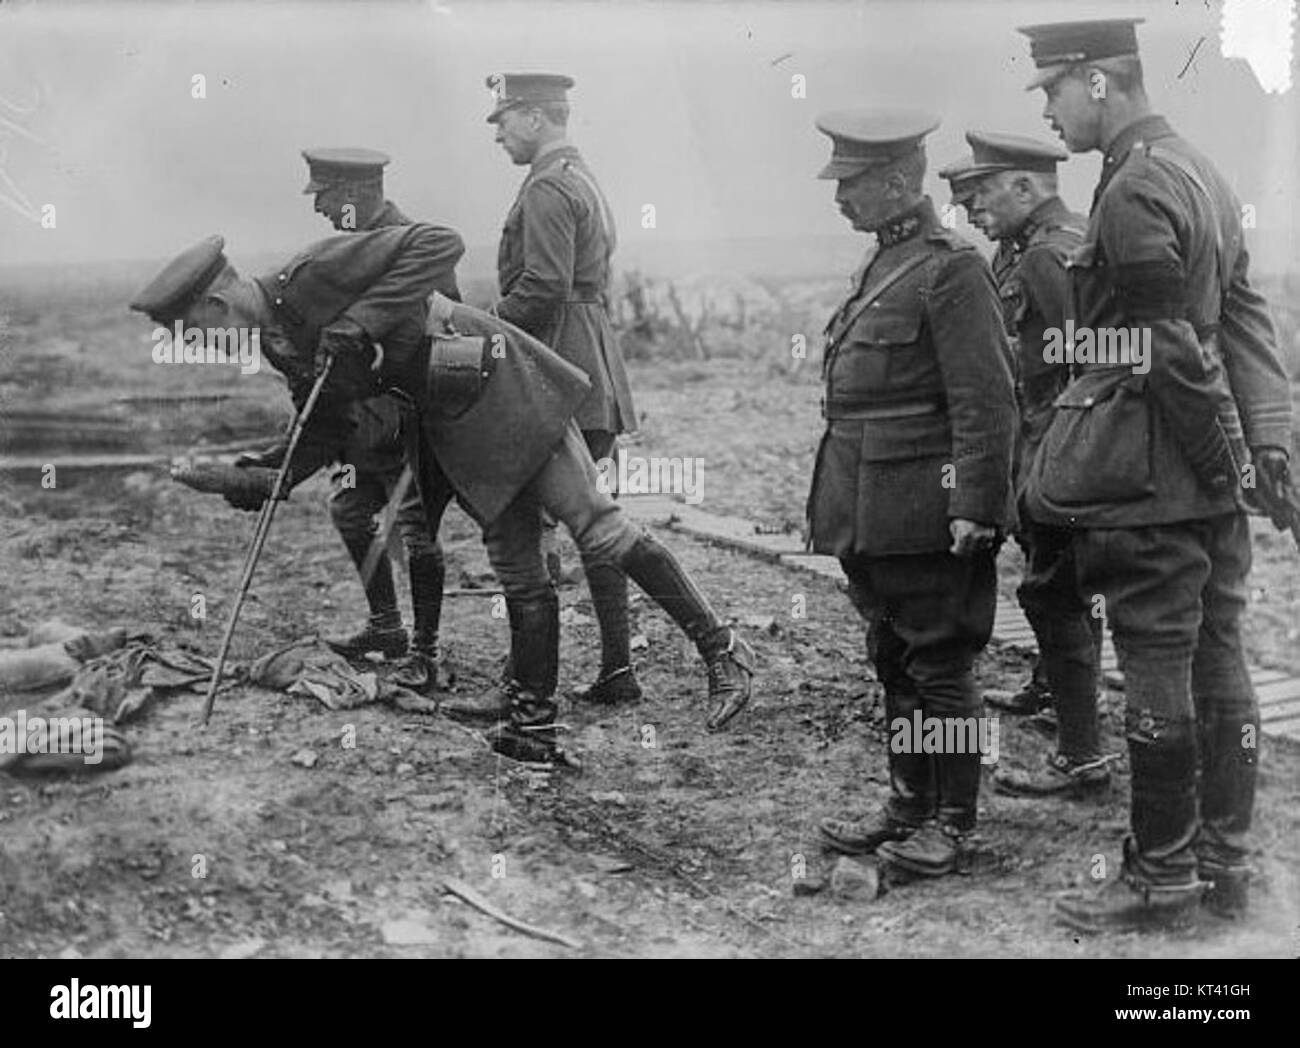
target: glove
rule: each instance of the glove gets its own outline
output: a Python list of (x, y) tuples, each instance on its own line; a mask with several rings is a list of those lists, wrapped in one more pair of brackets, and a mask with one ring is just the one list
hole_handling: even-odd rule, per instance
[(260, 467), (278, 470), (283, 463), (288, 447), (288, 440), (282, 440), (276, 444), (259, 452), (244, 453), (238, 456), (233, 463), (235, 467), (240, 468)]
[(369, 337), (364, 329), (354, 321), (343, 317), (322, 329), (318, 338), (315, 359), (315, 372), (318, 376), (329, 361), (337, 357), (350, 354), (370, 357), (374, 351)]
[(1290, 517), (1290, 486), (1289, 457), (1287, 451), (1281, 447), (1265, 445), (1251, 448), (1252, 463), (1255, 467), (1255, 479), (1254, 500), (1248, 499), (1257, 503), (1279, 528), (1287, 528)]
[[(230, 478), (230, 483), (223, 495), (226, 502), (234, 508), (244, 511), (259, 511), (273, 491), (277, 470), (254, 465), (242, 468), (235, 477)], [(286, 477), (280, 495), (281, 500), (287, 499), (293, 479), (291, 475)]]

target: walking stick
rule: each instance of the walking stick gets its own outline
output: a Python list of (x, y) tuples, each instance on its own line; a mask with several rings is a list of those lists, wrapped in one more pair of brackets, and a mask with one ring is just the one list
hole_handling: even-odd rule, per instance
[(329, 358), (315, 381), (307, 400), (293, 420), (287, 450), (269, 496), (264, 503), (259, 516), (252, 543), (246, 556), (235, 601), (227, 620), (220, 649), (207, 690), (200, 720), (200, 726), (206, 726), (211, 714), (225, 661), (229, 651), (238, 617), (251, 583), (256, 564), (266, 540), (284, 482), (299, 440), (333, 364), (333, 358)]

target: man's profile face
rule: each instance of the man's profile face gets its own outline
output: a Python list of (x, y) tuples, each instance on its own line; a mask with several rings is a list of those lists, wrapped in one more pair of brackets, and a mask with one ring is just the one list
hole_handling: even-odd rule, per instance
[(899, 196), (887, 178), (881, 178), (876, 171), (868, 170), (839, 180), (834, 199), (841, 212), (855, 230), (863, 232), (871, 232), (883, 225), (897, 208)]
[(336, 183), (318, 191), (315, 195), (314, 211), (327, 219), (336, 230), (342, 231), (356, 229), (356, 209), (349, 187), (344, 183)]
[(1100, 146), (1100, 129), (1101, 107), (1089, 82), (1089, 71), (1076, 70), (1059, 77), (1043, 87), (1046, 98), (1042, 116), (1060, 136), (1068, 150), (1075, 153), (1087, 152)]
[(188, 308), (181, 318), (186, 328), (209, 329), (236, 327), (251, 330), (261, 325), (261, 318), (234, 293), (234, 284), (223, 280), (207, 290)]
[(1012, 173), (996, 172), (982, 179), (977, 188), (973, 205), (980, 215), (980, 227), (989, 239), (996, 240), (1006, 239), (1014, 234), (1024, 222), (1032, 208), (1022, 198), (1016, 187), (1016, 178)]
[(976, 195), (972, 195), (956, 202), (965, 210), (967, 221), (971, 226), (979, 230), (987, 236), (988, 235), (985, 225), (986, 217), (978, 205)]
[(501, 145), (516, 165), (530, 164), (537, 150), (539, 118), (535, 111), (518, 106), (502, 113), (495, 122), (496, 131), (495, 141)]

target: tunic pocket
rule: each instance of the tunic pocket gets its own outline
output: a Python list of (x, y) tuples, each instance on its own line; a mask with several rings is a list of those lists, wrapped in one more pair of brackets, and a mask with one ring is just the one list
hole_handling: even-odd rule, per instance
[(830, 394), (837, 398), (883, 399), (906, 389), (900, 385), (910, 378), (896, 356), (914, 347), (919, 340), (921, 321), (920, 312), (889, 310), (873, 306), (868, 308), (847, 333), (830, 372)]
[(1042, 440), (1033, 466), (1046, 502), (1062, 506), (1102, 505), (1138, 501), (1151, 497), (1156, 492), (1152, 464), (1152, 410), (1147, 398), (1145, 377), (1125, 373), (1103, 372), (1090, 374), (1070, 385), (1055, 401), (1056, 412)]

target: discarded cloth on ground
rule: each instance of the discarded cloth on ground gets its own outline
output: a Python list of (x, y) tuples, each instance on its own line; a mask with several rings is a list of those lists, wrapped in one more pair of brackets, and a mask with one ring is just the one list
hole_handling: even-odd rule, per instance
[(306, 638), (291, 643), (257, 659), (249, 668), (248, 682), (268, 689), (315, 697), (331, 710), (350, 709), (376, 701), (386, 702), (412, 712), (435, 712), (438, 706), (436, 702), (382, 678), (374, 671), (360, 670), (316, 638)]
[(115, 724), (121, 724), (136, 718), (156, 701), (178, 691), (200, 690), (211, 676), (213, 663), (209, 660), (178, 648), (164, 648), (147, 641), (136, 641), (119, 650), (102, 655), (82, 664), (70, 686), (41, 705), (52, 706), (62, 703), (86, 708)]

